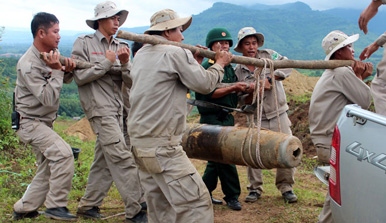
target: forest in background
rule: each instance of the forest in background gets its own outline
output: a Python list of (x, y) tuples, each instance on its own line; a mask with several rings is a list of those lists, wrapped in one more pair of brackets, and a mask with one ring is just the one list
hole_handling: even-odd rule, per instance
[[(194, 45), (198, 44), (205, 45), (205, 38), (208, 31), (215, 27), (226, 27), (232, 35), (234, 46), (237, 42), (237, 33), (240, 28), (247, 26), (253, 26), (258, 32), (262, 32), (265, 36), (265, 42), (263, 48), (273, 49), (286, 56), (290, 59), (299, 60), (320, 60), (325, 57), (321, 45), (322, 38), (332, 30), (341, 30), (348, 34), (361, 33), (361, 37), (354, 45), (357, 58), (362, 49), (376, 39), (384, 30), (383, 22), (386, 18), (386, 11), (381, 11), (369, 24), (370, 33), (364, 36), (359, 29), (356, 21), (361, 11), (353, 9), (342, 9), (338, 8), (323, 11), (313, 10), (306, 4), (301, 2), (290, 3), (281, 5), (270, 5), (256, 4), (248, 7), (233, 4), (217, 2), (211, 7), (194, 16), (192, 24), (184, 33), (184, 43)], [(9, 81), (9, 94), (10, 96), (16, 79), (16, 64), (18, 59), (28, 48), (32, 42), (32, 36), (29, 30), (15, 30), (4, 27), (2, 38), (0, 42), (0, 74)], [(83, 112), (80, 106), (76, 83), (63, 85), (60, 101), (59, 115), (73, 117), (83, 116)], [(92, 32), (92, 30), (85, 30), (84, 32), (66, 31), (60, 33), (62, 37), (59, 46), (60, 53), (65, 56), (70, 56), (73, 43), (78, 36)], [(324, 70), (297, 70), (308, 76), (320, 76)], [(373, 54), (369, 61), (373, 63), (375, 67), (382, 57), (382, 52), (380, 50)], [(143, 33), (148, 27), (127, 28), (123, 25), (120, 29), (136, 33)], [(231, 49), (232, 53), (238, 54)]]

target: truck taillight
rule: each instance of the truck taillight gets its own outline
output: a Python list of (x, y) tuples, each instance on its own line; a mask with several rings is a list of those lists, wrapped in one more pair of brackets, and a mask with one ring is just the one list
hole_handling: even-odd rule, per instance
[(334, 201), (340, 205), (341, 205), (341, 200), (340, 179), (340, 173), (339, 169), (340, 161), (340, 132), (338, 128), (338, 126), (335, 126), (334, 132), (333, 134), (331, 151), (330, 162), (330, 166), (329, 187), (329, 192), (331, 197)]

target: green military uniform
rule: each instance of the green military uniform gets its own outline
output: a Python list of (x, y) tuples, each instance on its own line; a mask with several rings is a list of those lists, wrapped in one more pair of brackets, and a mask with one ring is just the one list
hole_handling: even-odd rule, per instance
[[(203, 180), (207, 187), (210, 193), (216, 188), (219, 178), (220, 180), (222, 190), (225, 196), (223, 200), (228, 201), (232, 199), (238, 199), (241, 191), (237, 170), (235, 165), (225, 164), (216, 162), (208, 161), (203, 177)], [(201, 107), (197, 107), (201, 116), (200, 123), (225, 126), (234, 126), (234, 117), (230, 112), (222, 109), (217, 109)], [(206, 95), (196, 93), (196, 99), (222, 105), (227, 107), (236, 108), (238, 100), (237, 93), (232, 93), (220, 98), (213, 99), (212, 96), (213, 92)], [(221, 83), (232, 83), (237, 82), (237, 78), (231, 65), (224, 67), (224, 77)], [(214, 63), (210, 60), (203, 63), (203, 67), (207, 69)]]

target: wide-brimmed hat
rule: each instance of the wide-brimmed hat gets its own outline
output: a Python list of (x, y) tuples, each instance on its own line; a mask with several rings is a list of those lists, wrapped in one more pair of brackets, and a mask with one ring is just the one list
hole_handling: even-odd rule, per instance
[(157, 12), (153, 14), (150, 20), (151, 25), (149, 29), (145, 31), (145, 34), (147, 34), (151, 31), (163, 31), (173, 29), (182, 26), (183, 31), (185, 31), (190, 25), (192, 21), (192, 16), (180, 18), (176, 12), (170, 9), (164, 9), (162, 10)]
[(322, 46), (324, 50), (326, 55), (325, 60), (329, 60), (333, 53), (342, 48), (358, 40), (359, 36), (359, 34), (355, 34), (351, 36), (349, 36), (341, 31), (337, 30), (335, 30), (331, 32), (325, 36), (322, 41)]
[(241, 29), (240, 29), (238, 33), (238, 41), (234, 49), (237, 52), (242, 52), (242, 50), (240, 44), (243, 39), (248, 36), (256, 36), (258, 42), (258, 46), (260, 47), (263, 46), (264, 42), (264, 36), (262, 33), (256, 32), (256, 30), (252, 27), (245, 27)]
[(127, 10), (117, 9), (117, 7), (115, 3), (110, 1), (106, 1), (101, 3), (100, 3), (95, 7), (94, 12), (94, 17), (86, 20), (86, 24), (93, 29), (94, 29), (94, 25), (96, 21), (102, 19), (111, 17), (115, 15), (120, 14), (119, 26), (121, 26), (125, 21), (127, 17), (129, 12)]

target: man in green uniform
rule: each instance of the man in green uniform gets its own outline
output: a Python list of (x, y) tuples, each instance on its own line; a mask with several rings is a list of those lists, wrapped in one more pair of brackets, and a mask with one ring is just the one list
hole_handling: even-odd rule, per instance
[[(221, 182), (221, 187), (225, 196), (224, 199), (231, 210), (241, 210), (241, 205), (238, 199), (241, 190), (237, 170), (235, 165), (219, 163), (210, 161), (208, 161), (203, 177), (203, 180), (207, 187), (211, 195), (213, 204), (221, 204), (222, 202), (212, 197), (212, 191), (216, 188), (219, 178)], [(235, 83), (235, 85), (223, 88), (218, 88), (206, 95), (196, 93), (196, 99), (232, 108), (236, 108), (238, 101), (237, 92), (241, 92), (245, 91), (247, 86), (245, 82), (237, 82), (237, 78), (231, 65), (224, 66), (224, 75), (222, 83)], [(225, 126), (234, 126), (234, 118), (230, 110), (209, 108), (203, 107), (197, 107), (201, 116), (200, 123)], [(215, 28), (210, 30), (206, 38), (206, 46), (213, 50), (213, 48), (221, 46), (221, 50), (228, 51), (233, 43), (232, 38), (228, 30), (224, 28)], [(213, 65), (216, 62), (212, 60), (208, 60), (203, 63), (203, 67), (207, 69)]]

